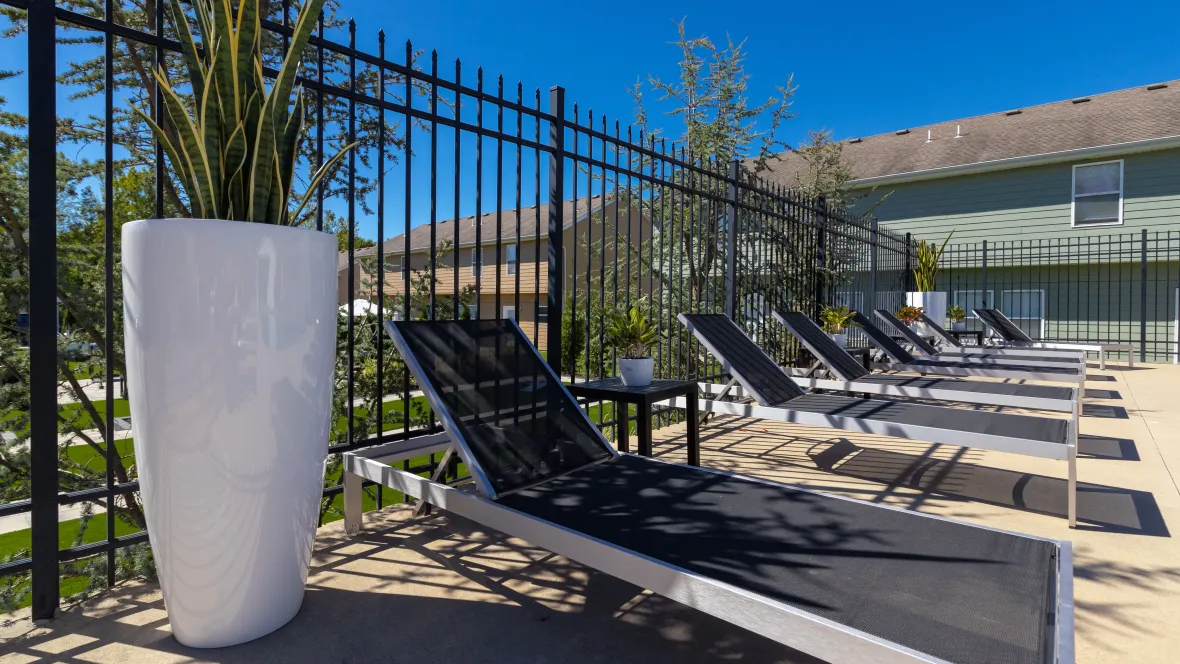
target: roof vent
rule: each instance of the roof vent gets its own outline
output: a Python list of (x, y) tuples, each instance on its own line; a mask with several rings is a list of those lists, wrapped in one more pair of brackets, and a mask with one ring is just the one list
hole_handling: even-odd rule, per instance
[(963, 135), (961, 131), (961, 125), (956, 125), (956, 134), (954, 138), (958, 139), (959, 138), (963, 137)]
[(902, 135), (910, 133), (910, 129), (905, 129), (895, 132), (895, 135)]
[(1005, 112), (1006, 117), (1007, 116), (1012, 116), (1020, 114), (1023, 112), (1022, 109), (1015, 109)]
[(932, 135), (932, 130), (928, 130), (928, 135), (925, 143), (929, 143), (933, 142)]
[(1084, 98), (1077, 98), (1070, 101), (1074, 104), (1078, 104), (1085, 103), (1091, 101), (1091, 98), (1087, 97), (1082, 97)]
[(1167, 88), (1169, 86), (1165, 83), (1161, 83), (1159, 84), (1149, 85), (1146, 89), (1150, 91)]
[(855, 138), (851, 138), (847, 141), (851, 144), (852, 143), (858, 143), (862, 142), (862, 138), (857, 137)]

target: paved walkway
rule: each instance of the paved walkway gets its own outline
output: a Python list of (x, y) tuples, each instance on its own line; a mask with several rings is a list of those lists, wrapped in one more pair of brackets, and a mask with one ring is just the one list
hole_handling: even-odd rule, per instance
[[(40, 628), (19, 617), (0, 633), (0, 663), (85, 662), (416, 662), (785, 662), (815, 664), (813, 660), (750, 633), (494, 531), (444, 514), (414, 520), (406, 508), (394, 507), (368, 516), (367, 530), (358, 541), (344, 538), (339, 522), (320, 529), (305, 608), (287, 627), (247, 645), (212, 651), (187, 650), (171, 638), (164, 605), (156, 585), (131, 582), (101, 599), (65, 610), (60, 619)], [(1077, 661), (1086, 664), (1174, 664), (1180, 646), (1180, 488), (1180, 408), (1174, 398), (1180, 383), (1180, 367), (1153, 365), (1143, 369), (1103, 372), (1089, 383), (1081, 446), (1080, 528), (1071, 531), (1063, 518), (1065, 463), (746, 419), (720, 418), (704, 427), (702, 460), (705, 464), (878, 502), (1029, 533), (1072, 540), (1076, 550)], [(657, 453), (671, 460), (683, 460), (684, 431), (672, 426), (659, 431)], [(915, 464), (928, 469), (919, 479), (907, 470)]]

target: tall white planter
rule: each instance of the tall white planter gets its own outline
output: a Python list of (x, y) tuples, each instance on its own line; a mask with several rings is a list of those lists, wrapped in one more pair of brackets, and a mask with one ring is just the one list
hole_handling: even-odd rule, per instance
[[(926, 316), (940, 326), (945, 326), (947, 311), (947, 292), (907, 292), (906, 297), (906, 305), (922, 307)], [(926, 325), (919, 320), (914, 327), (921, 333), (926, 333)]]
[(328, 442), (336, 327), (336, 237), (325, 233), (263, 224), (206, 220), (143, 220), (122, 226), (122, 247), (126, 353), (131, 414), (136, 433), (134, 447), (152, 548), (173, 633), (182, 644), (194, 647), (222, 647), (255, 639), (282, 626), (298, 613), (303, 597), (317, 521)]

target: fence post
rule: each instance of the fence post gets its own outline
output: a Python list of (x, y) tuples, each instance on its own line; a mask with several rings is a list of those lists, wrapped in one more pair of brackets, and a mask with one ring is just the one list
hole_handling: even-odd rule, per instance
[(30, 402), (32, 607), (32, 619), (53, 619), (59, 604), (58, 560), (57, 448), (56, 400), (57, 396), (56, 197), (56, 172), (55, 9), (53, 0), (32, 0), (28, 7), (28, 73), (29, 97), (37, 106), (36, 112), (30, 113), (28, 126), (29, 162), (29, 226), (28, 230), (29, 290)]
[(821, 310), (826, 301), (826, 232), (828, 212), (825, 197), (819, 196), (816, 200), (819, 224), (817, 239), (817, 260), (818, 266), (815, 291), (815, 306), (812, 318), (819, 320)]
[(879, 231), (878, 219), (874, 216), (870, 221), (871, 240), (870, 247), (870, 288), (869, 309), (874, 311), (877, 307), (877, 293), (878, 287), (877, 272)]
[(736, 260), (737, 234), (737, 211), (738, 181), (740, 162), (737, 158), (730, 163), (726, 211), (728, 224), (726, 274), (726, 313), (731, 319), (736, 320), (735, 314), (737, 281), (736, 276), (737, 264)]
[(553, 119), (549, 123), (549, 144), (550, 148), (548, 184), (548, 278), (547, 350), (546, 355), (548, 363), (557, 376), (561, 376), (562, 349), (561, 330), (563, 318), (564, 288), (563, 242), (564, 224), (564, 121), (565, 89), (559, 85), (550, 88), (549, 112)]
[(1142, 229), (1141, 234), (1141, 257), (1140, 320), (1140, 362), (1146, 362), (1147, 326), (1147, 314), (1148, 278), (1147, 248), (1148, 242), (1148, 229)]
[(905, 236), (905, 272), (903, 280), (903, 287), (906, 292), (912, 291), (912, 263), (911, 259), (912, 253), (912, 233), (907, 232)]
[(988, 300), (987, 296), (988, 290), (988, 279), (987, 275), (988, 257), (988, 242), (986, 239), (982, 241), (982, 287), (980, 300), (984, 308), (991, 306), (991, 304)]

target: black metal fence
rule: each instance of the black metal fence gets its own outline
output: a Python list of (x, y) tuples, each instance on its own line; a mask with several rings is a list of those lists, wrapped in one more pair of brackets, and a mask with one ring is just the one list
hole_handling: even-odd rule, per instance
[[(358, 49), (356, 26), (322, 18), (300, 78), (313, 127), (299, 161), (297, 178), (305, 178), (334, 146), (360, 141), (341, 169), (318, 189), (316, 209), (302, 222), (344, 237), (339, 284), (341, 302), (333, 436), (320, 522), (338, 516), (340, 453), (438, 429), (378, 322), (384, 318), (515, 317), (559, 373), (574, 380), (615, 373), (614, 350), (604, 342), (603, 312), (639, 303), (657, 323), (665, 340), (657, 350), (659, 376), (714, 377), (720, 370), (675, 321), (679, 311), (728, 312), (784, 364), (797, 363), (802, 352), (769, 317), (779, 307), (815, 313), (825, 303), (898, 305), (911, 256), (905, 237), (762, 181), (738, 162), (726, 164), (567, 103), (559, 86), (544, 95), (455, 65), (450, 76), (442, 74), (436, 54), (422, 54), (408, 44), (391, 57), (381, 33), (376, 54)], [(0, 564), (9, 591), (28, 592), (35, 619), (55, 615), (63, 585), (85, 577), (112, 585), (123, 571), (134, 572), (127, 548), (147, 554), (130, 438), (117, 436), (116, 417), (124, 402), (119, 226), (137, 216), (185, 216), (185, 203), (147, 129), (127, 113), (126, 102), (148, 106), (160, 122), (159, 92), (147, 73), (154, 64), (173, 68), (178, 44), (160, 3), (120, 5), (42, 0), (3, 0), (26, 41), (29, 115), (20, 168), (27, 168), (27, 214), (5, 219), (13, 270), (28, 276), (21, 298), (29, 322), (4, 343), (27, 337), (27, 372), (11, 376), (26, 398), (2, 416), (17, 435), (8, 450), (22, 450), (0, 516), (31, 515), (28, 549)], [(270, 3), (266, 40), (268, 64), (281, 56), (294, 15), (289, 2)], [(60, 117), (57, 100), (69, 95), (92, 100), (98, 110)], [(81, 177), (58, 155), (98, 145)], [(106, 510), (100, 521), (84, 508), (75, 526), (59, 525), (59, 511), (88, 505)], [(375, 224), (377, 247), (360, 248), (356, 228), (366, 220)], [(403, 498), (370, 486), (367, 507)], [(94, 187), (93, 205), (77, 205), (73, 184)], [(613, 426), (613, 412), (589, 403), (591, 414), (604, 428)], [(435, 458), (405, 462), (414, 471), (431, 472)], [(346, 44), (327, 39), (326, 30), (347, 33)]]
[(1172, 362), (1180, 360), (1178, 308), (1180, 293), (1180, 231), (1144, 231), (1067, 238), (949, 244), (943, 258), (938, 290), (948, 291), (948, 306), (959, 305), (966, 310), (969, 329), (983, 329), (970, 312), (973, 307), (986, 303), (1003, 311), (1034, 338), (1083, 342), (1117, 342), (1134, 344), (1137, 361)]

